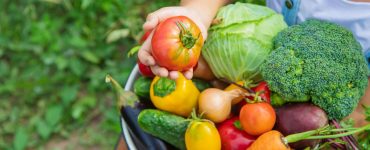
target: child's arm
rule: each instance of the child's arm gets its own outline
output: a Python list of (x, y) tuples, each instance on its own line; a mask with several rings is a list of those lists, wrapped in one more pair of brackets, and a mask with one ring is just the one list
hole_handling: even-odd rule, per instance
[[(168, 7), (162, 8), (156, 11), (149, 14), (146, 21), (143, 26), (145, 31), (149, 31), (153, 29), (162, 21), (170, 17), (175, 16), (186, 16), (194, 21), (198, 26), (202, 32), (204, 39), (207, 37), (207, 31), (218, 9), (222, 6), (226, 4), (229, 0), (181, 0), (180, 6), (174, 7)], [(150, 43), (152, 37), (152, 33), (148, 38), (143, 44), (141, 48), (138, 53), (138, 57), (142, 63), (151, 67), (152, 72), (156, 75), (164, 77), (168, 77), (172, 79), (177, 79), (178, 75), (176, 71), (169, 71), (166, 69), (157, 65), (156, 65), (155, 61), (150, 52), (151, 47)], [(189, 79), (193, 77), (193, 69), (184, 72), (184, 76)]]

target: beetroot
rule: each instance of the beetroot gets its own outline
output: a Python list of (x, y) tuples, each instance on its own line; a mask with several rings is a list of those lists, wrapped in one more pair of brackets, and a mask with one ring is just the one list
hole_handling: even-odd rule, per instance
[[(317, 129), (324, 126), (328, 124), (328, 119), (326, 113), (320, 108), (310, 103), (297, 103), (293, 104), (287, 104), (283, 106), (276, 109), (276, 113), (277, 117), (275, 126), (276, 130), (280, 131), (284, 136), (305, 131)], [(303, 149), (307, 147), (313, 147), (321, 141), (319, 140), (304, 140), (299, 142), (289, 143), (290, 147), (297, 149)]]

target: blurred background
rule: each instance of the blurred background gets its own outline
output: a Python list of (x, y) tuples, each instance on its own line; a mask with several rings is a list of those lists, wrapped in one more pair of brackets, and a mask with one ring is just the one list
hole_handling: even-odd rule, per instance
[(116, 106), (114, 94), (109, 85), (104, 82), (105, 74), (110, 74), (124, 85), (127, 78), (136, 61), (136, 57), (128, 58), (126, 54), (129, 49), (136, 45), (139, 38), (143, 34), (141, 30), (146, 14), (163, 6), (176, 5), (179, 1), (156, 0), (44, 0), (0, 0), (0, 149), (52, 149), (113, 149), (120, 133), (119, 117)]
[[(165, 6), (177, 5), (180, 0), (64, 0), (0, 0), (0, 149), (42, 149), (52, 150), (57, 149), (113, 149), (120, 134), (119, 116), (117, 111), (114, 94), (110, 86), (104, 82), (105, 75), (110, 74), (124, 85), (132, 68), (136, 62), (136, 57), (128, 58), (127, 54), (128, 50), (136, 45), (142, 34), (142, 25), (148, 13)], [(245, 0), (249, 2), (256, 1), (263, 4), (264, 0)]]

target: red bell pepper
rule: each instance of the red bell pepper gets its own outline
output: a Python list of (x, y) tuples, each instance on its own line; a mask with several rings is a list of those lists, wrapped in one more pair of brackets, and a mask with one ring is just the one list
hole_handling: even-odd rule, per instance
[(270, 92), (269, 88), (267, 84), (267, 82), (263, 81), (259, 83), (256, 87), (252, 88), (253, 91), (258, 92), (263, 92), (259, 94), (260, 97), (268, 103), (270, 104), (271, 103), (270, 96)]
[[(259, 96), (268, 103), (271, 104), (271, 99), (270, 97), (271, 93), (267, 84), (265, 81), (260, 82), (256, 87), (251, 88), (252, 91), (257, 92), (262, 92), (257, 95)], [(239, 114), (240, 110), (247, 102), (244, 100), (242, 100), (242, 101), (235, 105), (233, 111), (237, 115)], [(254, 100), (254, 97), (250, 96), (245, 97), (249, 99), (251, 100)]]
[[(222, 150), (245, 150), (255, 141), (256, 137), (253, 136), (246, 133), (241, 127), (238, 117), (233, 117), (233, 118), (226, 120), (218, 125), (218, 129), (221, 139), (222, 146)], [(239, 126), (238, 124), (239, 121)]]

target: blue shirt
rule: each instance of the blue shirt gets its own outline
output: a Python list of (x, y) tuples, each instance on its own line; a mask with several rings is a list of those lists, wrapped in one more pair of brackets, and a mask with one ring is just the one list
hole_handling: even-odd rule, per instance
[[(361, 45), (363, 49), (364, 54), (368, 62), (370, 70), (370, 2), (354, 2), (347, 0), (266, 0), (267, 6), (271, 8), (277, 12), (290, 17), (287, 22), (289, 24), (293, 24), (302, 22), (307, 19), (314, 18), (322, 20), (327, 20), (339, 24), (352, 31), (353, 34), (357, 40)], [(289, 12), (286, 11), (288, 5), (290, 5)]]

